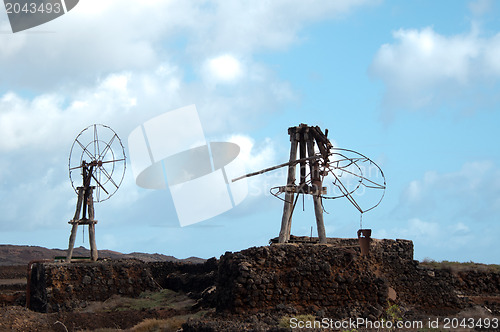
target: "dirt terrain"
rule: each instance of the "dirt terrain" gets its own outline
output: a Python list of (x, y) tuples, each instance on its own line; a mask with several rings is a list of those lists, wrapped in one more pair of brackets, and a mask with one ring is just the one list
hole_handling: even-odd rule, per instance
[[(25, 265), (34, 260), (53, 259), (56, 257), (66, 257), (66, 250), (60, 249), (52, 249), (36, 246), (0, 245), (0, 266), (10, 266)], [(197, 263), (203, 262), (206, 260), (196, 257), (191, 257), (184, 259), (178, 259), (172, 256), (163, 255), (158, 253), (152, 254), (133, 252), (135, 253), (124, 254), (119, 252), (108, 250), (99, 250), (98, 252), (99, 258), (118, 259), (138, 259), (145, 262), (152, 261), (177, 261)], [(90, 251), (83, 247), (76, 247), (73, 252), (73, 257), (90, 257)]]
[(203, 312), (193, 311), (189, 308), (196, 303), (183, 294), (169, 291), (154, 293), (144, 294), (138, 299), (134, 299), (116, 296), (104, 302), (92, 303), (87, 307), (70, 312), (46, 313), (39, 313), (31, 311), (22, 306), (5, 306), (0, 308), (0, 331), (92, 331), (107, 328), (113, 331), (120, 330), (127, 330), (139, 325), (135, 330), (150, 331), (149, 327), (145, 330), (145, 326), (161, 326), (165, 327), (164, 331), (177, 331), (189, 317), (195, 317)]
[(136, 331), (149, 331), (156, 326), (161, 325), (164, 331), (177, 331), (189, 317), (197, 317), (205, 312), (198, 309), (192, 311), (191, 307), (197, 302), (184, 294), (166, 290), (154, 293), (143, 293), (139, 298), (135, 299), (119, 296), (115, 296), (103, 302), (90, 303), (87, 307), (68, 312), (48, 313), (38, 313), (25, 308), (26, 294), (26, 283), (27, 265), (16, 265), (14, 266), (0, 266), (0, 331), (92, 331), (105, 328), (116, 330), (126, 330), (138, 325)]
[[(34, 312), (25, 308), (26, 300), (26, 280), (28, 263), (36, 260), (53, 259), (59, 256), (65, 256), (65, 250), (57, 249), (51, 249), (35, 246), (0, 245), (0, 331), (92, 331), (97, 329), (108, 328), (115, 330), (129, 329), (143, 322), (139, 329), (144, 328), (144, 325), (153, 326), (160, 324), (164, 326), (172, 326), (172, 331), (177, 330), (190, 316), (196, 316), (199, 310), (192, 311), (191, 306), (197, 302), (183, 294), (165, 290), (156, 294), (144, 294), (138, 299), (134, 299), (117, 296), (104, 302), (90, 304), (88, 307), (71, 312), (62, 312), (49, 314)], [(193, 257), (185, 259), (178, 259), (172, 256), (157, 254), (136, 253), (124, 254), (108, 250), (99, 250), (99, 258), (104, 259), (138, 259), (146, 262), (161, 261), (173, 261), (199, 263), (204, 262), (204, 259)], [(74, 249), (74, 257), (90, 257), (89, 251), (82, 247)]]

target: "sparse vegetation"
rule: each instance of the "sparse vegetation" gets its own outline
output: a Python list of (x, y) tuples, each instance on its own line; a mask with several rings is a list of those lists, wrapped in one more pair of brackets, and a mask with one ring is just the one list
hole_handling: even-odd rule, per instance
[(436, 269), (447, 269), (453, 271), (471, 270), (473, 269), (479, 271), (485, 271), (500, 272), (500, 265), (496, 264), (486, 264), (471, 262), (473, 261), (467, 262), (462, 262), (450, 261), (444, 260), (439, 262), (429, 258), (425, 258), (420, 264), (423, 266)]
[[(194, 312), (189, 310), (195, 301), (189, 298), (184, 294), (165, 289), (158, 292), (144, 292), (137, 298), (129, 298), (116, 295), (103, 302), (94, 302), (81, 311), (86, 313), (113, 312), (122, 312), (153, 310), (172, 309), (177, 311), (178, 315), (163, 319), (149, 318), (142, 321), (127, 331), (135, 332), (172, 331), (176, 331), (180, 329), (182, 324), (191, 318), (200, 318), (208, 312), (203, 310)], [(124, 330), (115, 328), (101, 328), (93, 330), (85, 330), (85, 332), (116, 332)]]
[[(181, 327), (188, 319), (199, 318), (204, 315), (207, 311), (202, 311), (191, 314), (175, 316), (165, 319), (158, 319), (152, 318), (146, 319), (131, 328), (126, 330), (132, 332), (155, 332), (159, 331), (164, 332), (178, 331)], [(125, 330), (120, 329), (108, 328), (98, 328), (100, 329), (80, 331), (81, 332), (120, 332)]]
[[(385, 313), (386, 320), (392, 322), (391, 326), (396, 326), (396, 322), (402, 321), (402, 312), (399, 306), (395, 304), (391, 304), (386, 310)], [(393, 328), (389, 330), (395, 330), (395, 328)]]
[(171, 290), (165, 289), (158, 292), (145, 292), (140, 295), (139, 298), (129, 298), (116, 295), (103, 302), (94, 302), (81, 311), (88, 312), (94, 312), (101, 311), (108, 312), (117, 311), (136, 310), (161, 309), (168, 309), (183, 310), (188, 309), (196, 302), (189, 298), (184, 294), (173, 291)]
[(393, 322), (391, 323), (395, 323), (402, 320), (402, 314), (401, 310), (399, 306), (395, 304), (391, 305), (386, 309), (386, 316), (387, 320)]
[(182, 325), (187, 319), (184, 317), (177, 316), (167, 319), (160, 320), (156, 319), (147, 319), (138, 324), (131, 329), (131, 332), (144, 332), (163, 331), (165, 332), (176, 331), (180, 329)]

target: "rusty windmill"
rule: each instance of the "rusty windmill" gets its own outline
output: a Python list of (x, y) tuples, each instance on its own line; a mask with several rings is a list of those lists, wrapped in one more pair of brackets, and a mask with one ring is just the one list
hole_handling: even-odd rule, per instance
[[(101, 202), (110, 198), (118, 189), (124, 177), (126, 166), (126, 159), (124, 147), (119, 137), (109, 126), (94, 124), (82, 130), (76, 138), (71, 148), (69, 160), (69, 176), (73, 187), (77, 195), (77, 202), (75, 215), (69, 222), (72, 226), (66, 260), (71, 261), (78, 226), (88, 225), (91, 260), (96, 261), (98, 256), (95, 238), (95, 225), (98, 221), (94, 219), (94, 202)], [(81, 185), (75, 185), (82, 179)]]
[[(355, 151), (333, 147), (328, 137), (328, 129), (323, 133), (319, 126), (309, 126), (305, 124), (288, 128), (291, 145), (289, 162), (268, 168), (233, 179), (233, 182), (243, 178), (265, 173), (283, 167), (288, 167), (288, 177), (286, 186), (275, 187), (270, 189), (271, 193), (284, 201), (283, 213), (278, 243), (287, 243), (290, 239), (292, 215), (297, 202), (300, 195), (312, 195), (319, 241), (321, 243), (327, 242), (323, 216), (324, 209), (323, 200), (330, 199), (345, 198), (362, 214), (374, 208), (380, 204), (385, 192), (386, 184), (384, 175), (380, 167), (367, 157)], [(328, 195), (327, 188), (323, 186), (327, 180), (331, 181), (333, 192)], [(369, 200), (363, 200), (364, 196), (369, 190), (372, 194)], [(299, 176), (297, 185), (296, 168), (299, 164)], [(358, 238), (363, 230), (359, 229)], [(278, 196), (284, 193), (284, 199)]]

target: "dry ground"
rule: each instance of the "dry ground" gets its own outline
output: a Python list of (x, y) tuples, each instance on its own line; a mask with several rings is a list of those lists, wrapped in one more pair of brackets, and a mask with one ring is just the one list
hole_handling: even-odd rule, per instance
[(201, 311), (192, 311), (191, 308), (196, 302), (183, 294), (167, 290), (155, 293), (143, 293), (139, 298), (135, 299), (118, 296), (114, 296), (106, 301), (90, 303), (87, 307), (72, 312), (46, 313), (34, 312), (25, 308), (26, 279), (27, 269), (26, 265), (18, 265), (16, 266), (0, 266), (0, 331), (90, 331), (106, 329), (105, 331), (127, 330), (136, 331), (151, 331), (156, 326), (162, 326), (162, 331), (176, 331), (190, 317), (197, 317), (205, 312)]

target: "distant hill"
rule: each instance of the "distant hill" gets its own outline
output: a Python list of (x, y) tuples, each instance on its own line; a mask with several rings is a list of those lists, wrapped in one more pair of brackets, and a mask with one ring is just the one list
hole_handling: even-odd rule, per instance
[[(58, 256), (66, 256), (66, 250), (58, 249), (52, 249), (36, 246), (1, 245), (0, 245), (0, 266), (17, 265), (24, 265), (33, 260), (52, 259)], [(185, 259), (178, 259), (174, 257), (156, 253), (155, 254), (141, 253), (135, 252), (127, 254), (109, 250), (98, 250), (98, 254), (99, 258), (119, 259), (136, 259), (147, 262), (158, 261), (180, 261), (185, 262), (200, 263), (205, 261), (204, 259), (193, 257)], [(73, 257), (90, 257), (90, 251), (83, 247), (76, 247), (73, 252)]]

